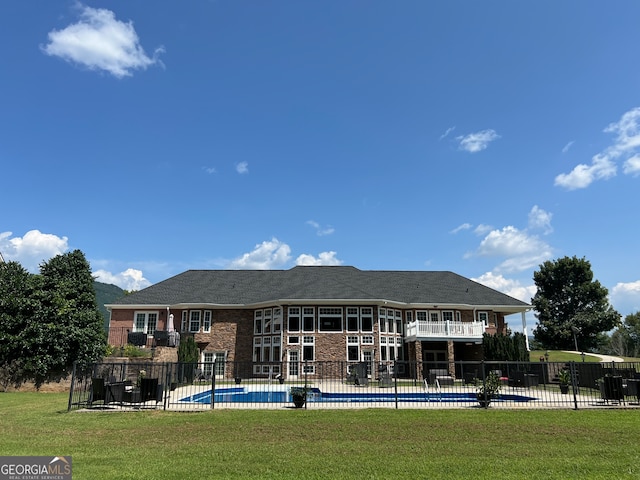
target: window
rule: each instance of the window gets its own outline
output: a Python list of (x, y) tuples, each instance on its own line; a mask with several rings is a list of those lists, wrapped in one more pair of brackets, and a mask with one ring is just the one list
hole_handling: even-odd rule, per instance
[(455, 314), (456, 321), (459, 322), (461, 321), (461, 313), (460, 311), (456, 311)]
[(303, 331), (306, 332), (313, 332), (314, 330), (315, 317), (314, 312), (314, 307), (303, 307), (303, 313), (302, 317)]
[(214, 360), (214, 352), (203, 352), (203, 363), (202, 367), (203, 373), (207, 378), (213, 374)]
[(256, 335), (262, 334), (262, 325), (263, 327), (262, 320), (262, 310), (256, 310), (254, 314), (254, 334), (258, 334)]
[[(275, 336), (273, 337), (272, 338), (272, 361), (277, 362), (281, 360), (281, 339), (279, 336)], [(281, 373), (279, 371), (277, 372), (274, 371), (276, 373)]]
[(303, 339), (303, 354), (302, 361), (313, 361), (315, 358), (315, 353), (314, 336), (304, 336)]
[(427, 321), (427, 312), (425, 311), (417, 311), (416, 314), (416, 320), (421, 321)]
[(394, 312), (391, 310), (387, 310), (387, 324), (388, 326), (387, 331), (390, 333), (394, 333)]
[(407, 323), (411, 323), (413, 320), (413, 312), (411, 311), (406, 311), (405, 314), (405, 318)]
[(361, 330), (364, 332), (373, 332), (373, 308), (361, 308)]
[(365, 345), (373, 345), (374, 342), (373, 337), (374, 336), (368, 335), (366, 335), (362, 337), (362, 344)]
[(352, 307), (347, 307), (347, 331), (352, 332), (357, 332), (359, 329), (359, 325), (358, 308)]
[(287, 328), (289, 332), (296, 332), (300, 331), (300, 307), (289, 307), (288, 312), (288, 324)]
[(442, 320), (445, 321), (449, 321), (447, 322), (453, 321), (453, 311), (443, 311), (442, 314)]
[(264, 337), (263, 340), (262, 357), (262, 361), (268, 362), (271, 361), (271, 337)]
[(188, 319), (188, 311), (184, 310), (186, 311), (182, 311), (181, 326), (181, 331), (187, 331)]
[(271, 332), (272, 326), (272, 311), (271, 309), (268, 309), (264, 310), (264, 320), (263, 322), (264, 326), (263, 333), (268, 334), (272, 333)]
[(273, 311), (273, 332), (276, 333), (280, 333), (282, 329), (282, 309), (280, 308), (274, 308)]
[(223, 378), (224, 376), (226, 359), (226, 351), (218, 351), (214, 352), (203, 352), (203, 373), (208, 377), (214, 374), (218, 378)]
[(155, 332), (157, 325), (158, 312), (136, 312), (133, 331), (136, 332), (143, 332), (151, 335)]
[(198, 332), (200, 329), (200, 316), (201, 312), (197, 310), (191, 310), (190, 313), (189, 331), (192, 332)]
[(262, 342), (261, 344), (262, 339), (259, 337), (255, 338), (254, 337), (253, 354), (253, 362), (261, 362), (262, 360), (262, 347), (261, 349)]
[(347, 345), (347, 360), (350, 361), (359, 361), (359, 345), (355, 344), (357, 345)]
[(429, 320), (432, 322), (439, 322), (440, 320), (440, 312), (436, 311), (430, 311), (429, 314)]
[(212, 312), (210, 311), (204, 311), (203, 322), (203, 331), (206, 333), (210, 333), (211, 329), (211, 324)]
[(478, 312), (478, 321), (483, 322), (486, 327), (488, 324), (488, 318), (489, 320), (488, 312), (482, 311), (483, 312)]
[(386, 332), (386, 309), (380, 309), (379, 314), (379, 328), (380, 332)]
[(320, 331), (325, 332), (342, 332), (342, 308), (326, 307), (320, 307), (319, 310), (319, 326)]
[(300, 337), (298, 336), (289, 336), (288, 339), (288, 344), (295, 345), (300, 343)]

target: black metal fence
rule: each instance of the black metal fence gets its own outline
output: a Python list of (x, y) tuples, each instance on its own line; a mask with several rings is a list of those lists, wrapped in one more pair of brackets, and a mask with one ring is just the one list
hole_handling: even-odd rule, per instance
[[(158, 409), (192, 411), (220, 408), (294, 408), (294, 394), (304, 394), (304, 408), (463, 408), (478, 407), (483, 399), (492, 408), (546, 408), (639, 407), (640, 400), (640, 363), (459, 362), (443, 365), (418, 364), (406, 362), (379, 364), (336, 362), (304, 362), (263, 365), (217, 361), (213, 363), (174, 363), (142, 362), (133, 360), (125, 362), (96, 364), (86, 373), (74, 370), (69, 397), (68, 409)], [(498, 391), (489, 389), (494, 383)]]

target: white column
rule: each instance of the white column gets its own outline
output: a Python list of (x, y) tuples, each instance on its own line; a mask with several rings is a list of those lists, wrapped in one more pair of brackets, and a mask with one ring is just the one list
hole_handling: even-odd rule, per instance
[(524, 310), (522, 313), (521, 311), (522, 321), (523, 333), (525, 337), (525, 342), (527, 351), (530, 351), (527, 328), (526, 323), (526, 313)]

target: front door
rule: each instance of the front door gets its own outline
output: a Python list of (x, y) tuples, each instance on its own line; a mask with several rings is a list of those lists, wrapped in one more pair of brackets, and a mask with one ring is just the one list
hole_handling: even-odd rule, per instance
[(299, 350), (288, 350), (288, 378), (294, 379), (298, 377), (299, 373)]

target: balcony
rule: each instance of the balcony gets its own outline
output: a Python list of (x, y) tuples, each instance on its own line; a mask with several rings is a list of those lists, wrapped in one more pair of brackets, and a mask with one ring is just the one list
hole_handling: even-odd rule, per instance
[(438, 322), (422, 321), (415, 321), (407, 324), (406, 337), (406, 341), (448, 340), (461, 341), (481, 341), (485, 330), (485, 326), (483, 322), (471, 322), (449, 321)]
[(157, 346), (166, 346), (177, 347), (179, 343), (180, 334), (174, 331), (155, 330), (153, 334), (148, 334), (144, 332), (135, 332), (128, 328), (116, 327), (108, 328), (108, 344), (119, 347), (131, 344), (141, 347), (153, 348)]

